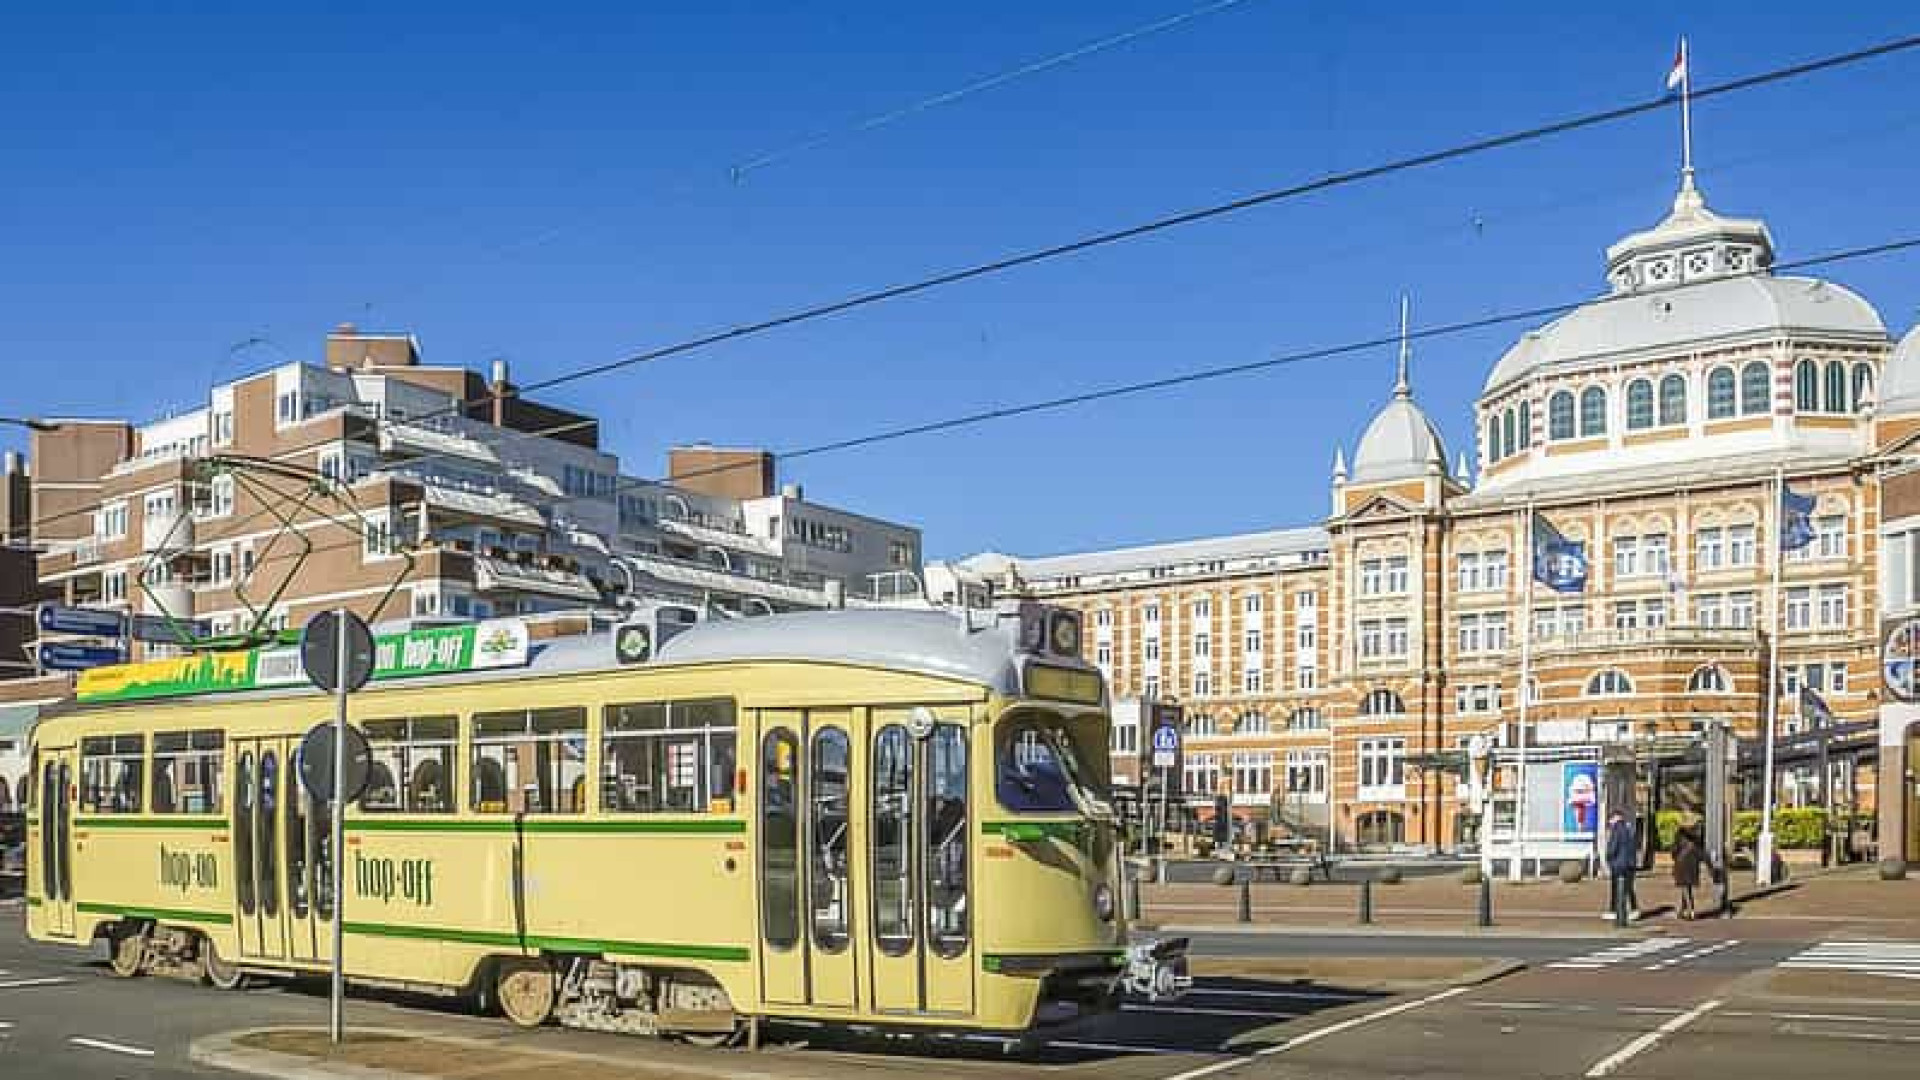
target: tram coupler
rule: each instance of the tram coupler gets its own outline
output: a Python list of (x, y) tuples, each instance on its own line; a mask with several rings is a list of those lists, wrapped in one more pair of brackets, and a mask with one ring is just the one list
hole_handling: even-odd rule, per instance
[(1188, 937), (1144, 941), (1130, 946), (1126, 953), (1126, 965), (1121, 981), (1125, 992), (1156, 1002), (1173, 1000), (1182, 996), (1192, 986), (1192, 979), (1188, 972)]

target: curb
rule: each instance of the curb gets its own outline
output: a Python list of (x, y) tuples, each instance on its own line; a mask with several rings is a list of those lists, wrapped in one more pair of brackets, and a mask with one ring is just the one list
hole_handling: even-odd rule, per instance
[(1269, 923), (1165, 924), (1155, 928), (1154, 933), (1223, 936), (1254, 935), (1277, 935), (1339, 937), (1457, 938), (1587, 940), (1608, 940), (1662, 935), (1668, 931), (1665, 926), (1634, 926), (1621, 931), (1608, 927), (1585, 931), (1555, 929), (1531, 930), (1523, 928), (1463, 926), (1459, 928), (1383, 928), (1376, 925), (1329, 926), (1325, 925), (1296, 925)]
[[(188, 1058), (193, 1063), (234, 1072), (286, 1080), (421, 1080), (422, 1074), (375, 1068), (345, 1063), (320, 1062), (303, 1056), (246, 1048), (238, 1045), (238, 1040), (249, 1035), (290, 1028), (274, 1027), (244, 1029), (193, 1039), (189, 1046)], [(402, 1030), (381, 1028), (357, 1028), (360, 1033), (407, 1037), (413, 1034)]]

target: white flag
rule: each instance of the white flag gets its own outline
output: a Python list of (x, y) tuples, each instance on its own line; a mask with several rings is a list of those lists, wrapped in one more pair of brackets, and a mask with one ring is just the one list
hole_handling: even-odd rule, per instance
[(1687, 66), (1688, 60), (1686, 38), (1680, 40), (1674, 61), (1666, 80), (1666, 88), (1671, 91), (1680, 88), (1685, 82), (1687, 78)]

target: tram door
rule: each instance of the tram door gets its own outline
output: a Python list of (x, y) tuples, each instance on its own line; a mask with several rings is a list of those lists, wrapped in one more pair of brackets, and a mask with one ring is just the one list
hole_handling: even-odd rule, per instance
[(42, 749), (40, 756), (39, 850), (38, 855), (43, 912), (47, 933), (70, 936), (75, 932), (75, 913), (71, 864), (73, 852), (73, 809), (76, 797), (75, 783), (77, 773), (73, 748)]
[(767, 1002), (851, 1010), (856, 998), (853, 940), (854, 898), (852, 887), (852, 801), (855, 796), (853, 753), (855, 734), (849, 713), (843, 710), (761, 711), (759, 777), (762, 978)]
[(329, 846), (331, 834), (327, 805), (312, 800), (298, 779), (299, 740), (290, 738), (234, 739), (233, 845), (237, 927), (242, 957), (317, 963), (331, 959), (331, 922), (333, 911)]
[(872, 886), (872, 920), (866, 937), (870, 950), (874, 1006), (877, 1011), (962, 1015), (973, 1012), (974, 949), (972, 944), (970, 883), (969, 730), (964, 710), (943, 715), (927, 709), (874, 711), (868, 746), (869, 835), (865, 855)]

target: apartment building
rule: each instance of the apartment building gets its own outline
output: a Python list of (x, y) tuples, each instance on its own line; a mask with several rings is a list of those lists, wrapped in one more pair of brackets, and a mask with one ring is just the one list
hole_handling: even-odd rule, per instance
[[(32, 533), (40, 580), (59, 600), (199, 621), (213, 634), (239, 633), (256, 624), (297, 627), (318, 610), (345, 605), (374, 620), (457, 619), (613, 608), (637, 598), (668, 598), (738, 612), (828, 607), (900, 578), (918, 582), (921, 543), (916, 529), (808, 501), (797, 486), (776, 487), (772, 456), (760, 451), (692, 447), (673, 452), (666, 478), (631, 476), (601, 443), (595, 418), (521, 397), (502, 361), (488, 373), (426, 364), (413, 337), (340, 327), (327, 336), (323, 363), (290, 363), (215, 386), (204, 405), (141, 425), (116, 420), (54, 419), (33, 434)], [(135, 655), (167, 652), (166, 646), (140, 646)]]
[[(1730, 721), (1747, 740), (1758, 737), (1772, 691), (1783, 733), (1803, 728), (1801, 687), (1812, 688), (1842, 728), (1873, 719), (1882, 696), (1876, 617), (1881, 591), (1881, 474), (1908, 459), (1920, 427), (1920, 345), (1912, 333), (1898, 351), (1876, 310), (1836, 282), (1771, 274), (1774, 240), (1764, 222), (1713, 213), (1689, 175), (1666, 218), (1606, 249), (1606, 294), (1523, 337), (1493, 363), (1475, 409), (1475, 467), (1450, 461), (1439, 430), (1415, 401), (1404, 347), (1386, 400), (1349, 455), (1335, 449), (1327, 516), (1305, 528), (1042, 558), (979, 556), (962, 565), (1004, 589), (1082, 608), (1092, 629), (1085, 644), (1120, 696), (1177, 697), (1187, 717), (1184, 790), (1362, 845), (1453, 845), (1478, 827), (1456, 761), (1475, 737), (1513, 746), (1525, 694), (1530, 742), (1589, 745), (1686, 737), (1710, 721)], [(1581, 592), (1530, 589), (1529, 514), (1585, 547), (1590, 573)], [(1770, 555), (1779, 543), (1778, 483), (1811, 500), (1811, 540), (1784, 557), (1776, 598)], [(1819, 782), (1811, 759), (1782, 767), (1785, 799), (1809, 798)], [(1869, 754), (1836, 782), (1870, 807), (1876, 784)], [(1902, 564), (1897, 580), (1911, 592), (1914, 571)]]

